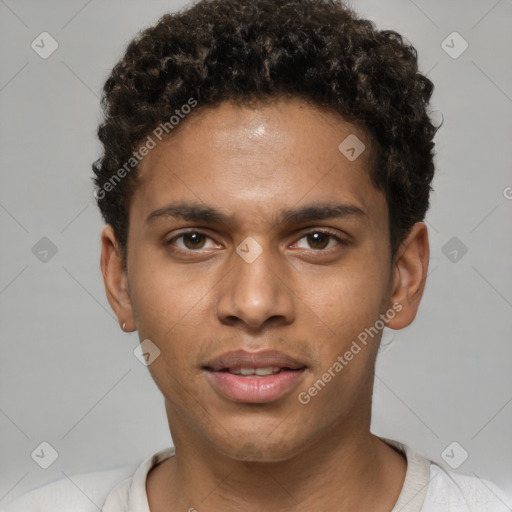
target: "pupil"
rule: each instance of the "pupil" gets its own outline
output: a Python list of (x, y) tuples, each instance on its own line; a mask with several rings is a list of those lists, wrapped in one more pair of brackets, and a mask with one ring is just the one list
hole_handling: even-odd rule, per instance
[(328, 235), (321, 233), (314, 233), (310, 235), (308, 235), (308, 242), (310, 246), (317, 249), (321, 249), (325, 248), (328, 244), (329, 235)]
[(192, 249), (201, 248), (204, 244), (204, 235), (197, 233), (191, 233), (193, 234), (188, 234), (184, 236), (184, 242), (187, 247)]

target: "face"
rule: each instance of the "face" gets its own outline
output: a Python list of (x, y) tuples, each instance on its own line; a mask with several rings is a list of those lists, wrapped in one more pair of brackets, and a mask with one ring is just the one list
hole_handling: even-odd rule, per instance
[[(149, 353), (160, 353), (147, 368), (164, 396), (174, 442), (185, 439), (240, 460), (286, 460), (334, 431), (348, 435), (369, 429), (374, 364), (382, 328), (382, 320), (394, 303), (404, 299), (392, 322), (399, 327), (412, 321), (418, 303), (404, 300), (415, 284), (422, 290), (421, 279), (406, 271), (422, 265), (391, 264), (387, 207), (384, 195), (372, 186), (368, 172), (370, 142), (359, 130), (339, 118), (294, 99), (248, 108), (225, 103), (192, 115), (173, 137), (157, 145), (139, 165), (140, 184), (130, 204), (127, 273), (123, 272), (111, 228), (104, 229), (102, 264), (109, 299), (121, 323), (139, 331), (140, 340), (151, 340)], [(357, 159), (349, 159), (337, 147), (349, 136), (356, 136), (367, 147)]]

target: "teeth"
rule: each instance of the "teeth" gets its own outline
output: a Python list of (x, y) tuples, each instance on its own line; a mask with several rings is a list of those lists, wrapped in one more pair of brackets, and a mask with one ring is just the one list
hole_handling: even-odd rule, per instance
[(273, 372), (272, 366), (267, 368), (257, 368), (255, 371), (256, 375), (271, 375)]
[(237, 375), (249, 376), (253, 375), (264, 376), (271, 375), (280, 371), (280, 367), (266, 367), (264, 368), (243, 368), (229, 369), (228, 372)]

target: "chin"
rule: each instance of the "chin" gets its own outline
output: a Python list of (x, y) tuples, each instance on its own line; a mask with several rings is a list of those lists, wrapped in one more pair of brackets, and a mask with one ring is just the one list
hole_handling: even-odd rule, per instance
[(243, 462), (264, 463), (276, 463), (285, 461), (291, 459), (296, 452), (289, 447), (288, 448), (279, 443), (270, 445), (267, 443), (260, 443), (250, 441), (252, 442), (245, 442), (238, 447), (232, 446), (225, 455), (235, 460)]
[[(301, 452), (301, 447), (305, 446), (307, 440), (302, 431), (299, 439), (295, 432), (285, 432), (281, 431), (277, 432), (275, 426), (264, 430), (260, 428), (234, 430), (237, 434), (219, 439), (212, 440), (216, 450), (221, 452), (225, 456), (238, 461), (253, 462), (282, 462), (291, 459)], [(227, 429), (228, 432), (233, 430)]]

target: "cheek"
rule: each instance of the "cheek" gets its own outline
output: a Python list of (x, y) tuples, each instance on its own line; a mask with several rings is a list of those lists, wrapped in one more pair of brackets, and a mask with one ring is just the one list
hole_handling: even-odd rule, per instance
[(357, 335), (360, 330), (374, 323), (381, 312), (386, 296), (388, 278), (384, 270), (373, 261), (367, 264), (361, 263), (352, 265), (348, 263), (332, 270), (324, 275), (311, 277), (306, 275), (302, 275), (296, 292), (306, 307), (305, 311), (317, 326), (333, 336), (339, 335), (343, 338), (350, 336)]
[(137, 326), (140, 334), (149, 337), (164, 337), (174, 331), (179, 331), (188, 318), (196, 316), (200, 313), (204, 315), (205, 304), (209, 302), (214, 282), (203, 275), (196, 278), (188, 269), (178, 269), (159, 258), (147, 264), (140, 264), (134, 273), (132, 304), (137, 320)]
[(155, 345), (158, 355), (151, 364), (147, 367), (155, 383), (165, 397), (170, 399), (172, 403), (179, 403), (190, 387), (195, 385), (194, 381), (198, 376), (196, 371), (199, 336), (196, 336), (198, 327), (195, 320), (201, 305), (194, 305), (194, 301), (189, 301), (176, 292), (174, 287), (161, 286), (160, 282), (151, 287), (151, 283), (145, 283), (145, 289), (137, 297), (137, 326), (141, 342), (147, 338)]
[(147, 367), (155, 383), (165, 397), (175, 404), (181, 404), (185, 407), (189, 391), (198, 385), (196, 381), (199, 377), (198, 356), (201, 350), (201, 333), (208, 332), (206, 325), (209, 317), (208, 294), (205, 298), (205, 291), (198, 289), (191, 282), (183, 283), (187, 293), (182, 293), (176, 282), (184, 279), (182, 277), (170, 280), (156, 279), (152, 282), (144, 281), (144, 286), (136, 298), (137, 324), (140, 340), (149, 339), (155, 344), (159, 351), (159, 356)]
[[(341, 266), (312, 287), (309, 279), (303, 278), (304, 313), (307, 318), (303, 325), (308, 326), (304, 329), (312, 338), (315, 344), (316, 360), (311, 376), (304, 391), (312, 398), (314, 394), (315, 407), (327, 407), (330, 400), (351, 404), (373, 381), (367, 379), (373, 372), (381, 330), (376, 331), (375, 326), (382, 312), (383, 299), (386, 295), (388, 275), (382, 265), (374, 258), (369, 257), (363, 261), (363, 258), (354, 259), (353, 264)], [(323, 381), (313, 388), (319, 379)]]
[(343, 410), (347, 413), (367, 396), (372, 385), (377, 349), (381, 331), (374, 328), (382, 312), (382, 297), (385, 292), (385, 283), (380, 272), (365, 269), (357, 270), (353, 268), (348, 272), (341, 271), (330, 276), (322, 290), (317, 287), (306, 295), (304, 314), (310, 318), (302, 325), (307, 325), (306, 331), (312, 338), (315, 345), (316, 358), (310, 377), (300, 391), (303, 400), (301, 404), (307, 402), (312, 411), (326, 410), (324, 422), (338, 421), (340, 412), (332, 407), (333, 403), (344, 404)]

